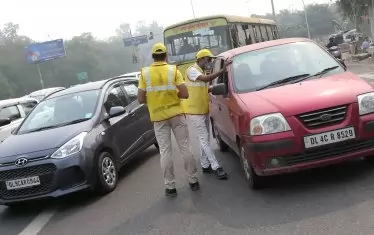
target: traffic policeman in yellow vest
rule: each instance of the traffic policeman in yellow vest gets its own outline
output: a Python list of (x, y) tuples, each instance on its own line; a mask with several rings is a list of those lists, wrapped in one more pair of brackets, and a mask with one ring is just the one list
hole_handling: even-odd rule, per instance
[(200, 162), (202, 167), (203, 173), (215, 173), (217, 178), (221, 180), (227, 179), (227, 174), (219, 164), (210, 145), (209, 118), (209, 97), (208, 92), (209, 86), (209, 82), (213, 80), (225, 72), (227, 66), (230, 62), (225, 61), (224, 67), (220, 71), (207, 75), (206, 76), (204, 71), (210, 70), (212, 66), (212, 62), (215, 57), (209, 49), (203, 49), (196, 53), (196, 63), (187, 69), (185, 75), (185, 79), (189, 94), (189, 98), (183, 101), (183, 105), (186, 116), (187, 115), (199, 138), (201, 151)]
[(154, 125), (154, 129), (160, 152), (161, 157), (160, 161), (166, 187), (165, 192), (166, 196), (176, 196), (177, 192), (175, 185), (175, 180), (172, 155), (171, 131), (173, 131), (176, 140), (180, 150), (180, 153), (184, 161), (185, 170), (187, 171), (190, 186), (193, 191), (199, 190), (200, 188), (197, 176), (197, 166), (196, 161), (192, 154), (189, 144), (189, 135), (187, 123), (181, 104), (181, 99), (187, 99), (189, 95), (181, 73), (177, 69), (175, 65), (170, 65), (166, 63), (167, 53), (165, 45), (161, 43), (157, 43), (152, 48), (152, 57), (154, 61), (150, 67), (142, 68), (139, 80), (138, 101), (147, 104), (149, 110), (150, 118)]

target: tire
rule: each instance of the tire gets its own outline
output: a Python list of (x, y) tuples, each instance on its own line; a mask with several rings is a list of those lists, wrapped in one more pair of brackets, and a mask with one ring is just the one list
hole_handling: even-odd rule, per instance
[(116, 188), (118, 181), (118, 172), (116, 163), (114, 158), (110, 153), (106, 152), (102, 152), (97, 159), (97, 181), (96, 190), (99, 194), (103, 195), (107, 194), (111, 192)]
[(221, 138), (219, 132), (219, 131), (214, 121), (213, 124), (215, 139), (217, 143), (217, 145), (218, 145), (221, 152), (225, 152), (228, 151), (229, 147)]
[(244, 147), (241, 147), (240, 145), (240, 157), (241, 165), (242, 165), (246, 180), (250, 189), (255, 190), (257, 190), (263, 188), (264, 184), (264, 180), (263, 177), (257, 175), (254, 170), (252, 166), (252, 165), (248, 159), (248, 158), (245, 153)]
[(4, 204), (5, 207), (6, 205), (9, 209), (17, 211), (20, 210), (25, 210), (25, 206), (26, 206), (28, 205), (24, 202), (15, 202), (13, 203), (8, 203)]
[(159, 150), (159, 145), (156, 141), (154, 144), (155, 148)]
[(371, 157), (365, 157), (364, 160), (369, 163), (372, 164), (374, 164), (374, 156), (369, 156)]

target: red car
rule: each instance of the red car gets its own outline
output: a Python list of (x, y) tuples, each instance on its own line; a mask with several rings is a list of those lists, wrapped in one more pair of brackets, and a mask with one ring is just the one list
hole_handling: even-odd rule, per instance
[(213, 73), (221, 68), (225, 59), (231, 59), (232, 63), (225, 74), (213, 81), (210, 97), (210, 113), (213, 133), (222, 151), (232, 148), (240, 157), (246, 178), (251, 188), (256, 190), (264, 185), (264, 176), (286, 173), (333, 164), (350, 159), (374, 156), (374, 90), (372, 86), (354, 74), (348, 71), (343, 62), (336, 59), (314, 41), (301, 38), (289, 38), (259, 43), (230, 50), (219, 55), (214, 64)]

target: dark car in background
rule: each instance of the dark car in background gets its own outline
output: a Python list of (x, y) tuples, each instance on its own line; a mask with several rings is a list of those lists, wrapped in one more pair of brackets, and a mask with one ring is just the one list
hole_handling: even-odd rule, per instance
[(119, 169), (137, 154), (154, 144), (158, 148), (147, 107), (137, 102), (137, 92), (138, 80), (133, 77), (120, 77), (111, 79), (83, 84), (59, 91), (50, 95), (38, 104), (12, 135), (0, 145), (0, 204), (14, 205), (22, 201), (50, 197), (57, 197), (85, 189), (92, 189), (104, 194), (113, 191), (117, 184)]

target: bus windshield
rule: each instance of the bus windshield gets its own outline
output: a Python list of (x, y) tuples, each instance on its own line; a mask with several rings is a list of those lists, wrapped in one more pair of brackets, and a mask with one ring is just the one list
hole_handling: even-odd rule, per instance
[(196, 52), (202, 49), (207, 48), (211, 50), (214, 55), (219, 54), (227, 50), (231, 49), (231, 45), (229, 40), (228, 29), (228, 25), (210, 26), (207, 24), (204, 28), (204, 24), (200, 23), (200, 27), (198, 29), (194, 29), (193, 25), (184, 25), (184, 29), (191, 29), (189, 30), (179, 30), (183, 32), (176, 34), (172, 35), (168, 35), (165, 32), (165, 42), (168, 49), (168, 62), (172, 64), (190, 61), (195, 59)]

